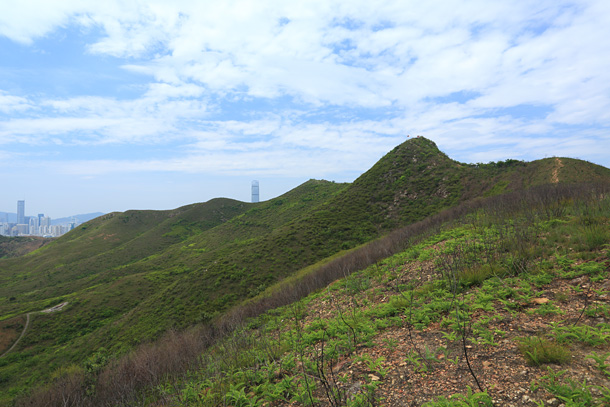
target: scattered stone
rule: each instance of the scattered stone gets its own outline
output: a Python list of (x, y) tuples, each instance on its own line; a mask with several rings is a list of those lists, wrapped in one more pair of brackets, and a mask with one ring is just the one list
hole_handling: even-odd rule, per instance
[(546, 404), (551, 407), (558, 407), (560, 403), (560, 401), (559, 400), (555, 398), (551, 398), (551, 399), (546, 400)]
[(580, 276), (582, 277), (573, 278), (575, 279), (570, 280), (570, 284), (573, 285), (580, 285), (584, 283), (586, 278), (585, 276)]

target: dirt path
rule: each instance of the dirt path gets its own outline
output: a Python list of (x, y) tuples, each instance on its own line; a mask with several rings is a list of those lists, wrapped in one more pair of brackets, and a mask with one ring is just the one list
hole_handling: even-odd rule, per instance
[(31, 312), (26, 315), (26, 323), (23, 330), (21, 334), (9, 349), (0, 356), (2, 358), (12, 351), (18, 344), (25, 334), (29, 326), (30, 322), (30, 315), (40, 313), (49, 313), (62, 310), (64, 306), (68, 304), (67, 301), (56, 306), (41, 311)]
[(20, 341), (25, 334), (28, 328), (30, 321), (30, 315), (33, 313), (28, 313), (26, 316), (26, 323), (23, 330), (21, 334), (9, 349), (1, 355), (0, 354), (0, 358), (2, 358), (13, 350)]
[(551, 179), (551, 183), (558, 183), (559, 181), (559, 171), (563, 166), (563, 164), (560, 158), (555, 158), (556, 164), (553, 170)]

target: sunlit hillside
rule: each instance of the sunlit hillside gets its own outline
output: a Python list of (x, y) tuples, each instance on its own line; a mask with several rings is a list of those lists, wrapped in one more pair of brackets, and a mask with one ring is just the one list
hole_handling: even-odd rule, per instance
[[(351, 184), (312, 180), (277, 198), (256, 205), (222, 198), (169, 211), (132, 211), (108, 214), (93, 220), (49, 244), (26, 255), (0, 260), (0, 326), (4, 339), (0, 343), (0, 354), (14, 347), (0, 359), (0, 384), (4, 403), (24, 397), (31, 390), (59, 378), (73, 377), (76, 395), (80, 389), (90, 394), (77, 403), (93, 403), (102, 387), (87, 387), (100, 378), (96, 374), (112, 375), (115, 367), (125, 363), (128, 354), (154, 348), (179, 331), (199, 332), (216, 327), (213, 334), (205, 334), (190, 351), (202, 352), (239, 326), (244, 317), (255, 317), (271, 307), (285, 305), (354, 271), (351, 260), (363, 268), (410, 247), (423, 239), (416, 233), (439, 234), (442, 223), (400, 239), (400, 231), (444, 213), (461, 208), (472, 215), (481, 202), (510, 202), (511, 196), (527, 197), (532, 187), (578, 185), (585, 183), (609, 183), (609, 169), (578, 160), (557, 157), (527, 163), (514, 160), (483, 164), (464, 164), (450, 159), (426, 138), (413, 138), (396, 147)], [(165, 376), (181, 370), (163, 370), (159, 361), (160, 372), (125, 391), (125, 401), (111, 400), (108, 405), (133, 402), (147, 387), (162, 384)], [(541, 209), (554, 219), (578, 210), (572, 194)], [(482, 209), (483, 226), (492, 227), (497, 220), (491, 209)], [(218, 403), (226, 382), (209, 386)], [(480, 283), (494, 273), (482, 261)], [(597, 230), (605, 226), (603, 212), (595, 222)], [(522, 213), (516, 209), (504, 216), (504, 222)], [(240, 388), (252, 391), (253, 382), (244, 383)], [(203, 369), (193, 358), (187, 365)], [(169, 401), (183, 400), (177, 395), (166, 396)], [(470, 222), (469, 218), (455, 217), (455, 222)], [(40, 313), (60, 304), (62, 309)], [(510, 254), (497, 254), (503, 263)], [(345, 264), (330, 273), (333, 264)], [(370, 297), (374, 304), (382, 299)], [(361, 346), (355, 338), (352, 346)], [(485, 239), (472, 235), (471, 240)]]

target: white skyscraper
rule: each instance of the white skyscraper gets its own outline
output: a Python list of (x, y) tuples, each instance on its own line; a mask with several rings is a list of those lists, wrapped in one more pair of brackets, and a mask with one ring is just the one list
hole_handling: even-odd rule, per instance
[(255, 203), (259, 202), (259, 183), (257, 180), (253, 180), (252, 183), (252, 202)]
[(17, 203), (17, 224), (25, 224), (25, 200), (18, 200)]

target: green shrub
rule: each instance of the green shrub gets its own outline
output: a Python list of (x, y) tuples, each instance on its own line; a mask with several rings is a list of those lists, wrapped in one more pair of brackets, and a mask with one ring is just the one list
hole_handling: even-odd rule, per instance
[(577, 325), (561, 326), (555, 323), (551, 323), (551, 332), (558, 342), (563, 343), (569, 343), (573, 341), (578, 341), (593, 346), (599, 346), (608, 344), (610, 341), (610, 324), (604, 323), (599, 323), (594, 327), (586, 325)]
[[(555, 372), (548, 367), (548, 374), (542, 377), (532, 385), (532, 390), (536, 390), (541, 386), (554, 396), (561, 400), (565, 406), (582, 407), (604, 406), (608, 405), (608, 393), (607, 388), (601, 388), (597, 386), (588, 385), (586, 381), (580, 382), (574, 380), (568, 377), (564, 378), (562, 377), (566, 372), (566, 370)], [(592, 388), (597, 388), (598, 392), (602, 394), (602, 400), (594, 396), (592, 392)]]
[(610, 241), (610, 232), (608, 229), (608, 227), (602, 224), (593, 224), (585, 227), (583, 233), (583, 242), (586, 248), (590, 250), (595, 250), (600, 248), (606, 244)]
[(518, 339), (518, 347), (520, 351), (526, 359), (531, 365), (538, 366), (549, 363), (564, 364), (569, 362), (571, 358), (571, 354), (569, 350), (562, 345), (556, 342), (547, 340), (539, 337), (527, 337), (525, 338)]
[(485, 264), (485, 265), (478, 267), (467, 268), (460, 273), (460, 281), (464, 286), (480, 285), (484, 281), (492, 276), (496, 274), (494, 268), (490, 264)]

